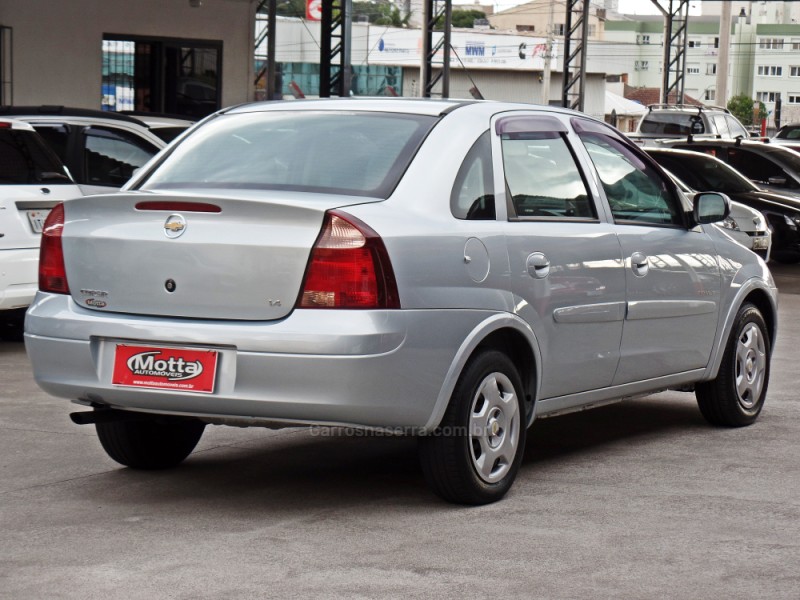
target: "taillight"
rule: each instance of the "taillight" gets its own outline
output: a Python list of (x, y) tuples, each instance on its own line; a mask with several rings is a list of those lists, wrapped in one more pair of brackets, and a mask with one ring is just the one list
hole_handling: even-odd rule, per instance
[(311, 253), (303, 288), (297, 304), (302, 308), (336, 308), (359, 309), (401, 308), (396, 282), (387, 251), (381, 238), (377, 233), (355, 217), (339, 211), (329, 211), (326, 215), (321, 232)]
[(51, 210), (43, 226), (40, 251), (39, 268), (39, 287), (41, 291), (65, 294), (69, 294), (69, 290), (66, 276), (62, 243), (62, 233), (64, 222), (64, 210), (63, 203), (59, 203)]

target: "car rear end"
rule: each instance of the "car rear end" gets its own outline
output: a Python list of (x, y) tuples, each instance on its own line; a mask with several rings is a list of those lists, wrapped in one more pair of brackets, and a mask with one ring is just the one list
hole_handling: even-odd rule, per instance
[(75, 186), (59, 160), (44, 144), (31, 126), (22, 122), (10, 119), (0, 119), (0, 151), (2, 155), (0, 162), (0, 316), (24, 309), (33, 300), (37, 287), (37, 270), (40, 240), (43, 224), (50, 210), (61, 201), (80, 195), (79, 189)]
[[(390, 258), (380, 236), (352, 213), (387, 198), (437, 119), (435, 114), (342, 113), (334, 120), (312, 111), (272, 113), (244, 112), (214, 118), (177, 145), (153, 173), (144, 174), (129, 193), (84, 198), (53, 212), (46, 225), (40, 292), (26, 319), (26, 344), (38, 383), (48, 392), (98, 407), (202, 417), (208, 422), (239, 424), (290, 423), (342, 423), (381, 427), (422, 427), (428, 421), (435, 398), (430, 391), (443, 381), (453, 357), (438, 350), (458, 347), (436, 311), (418, 311), (413, 318), (402, 308)], [(430, 356), (421, 376), (412, 377), (397, 365), (412, 364), (419, 354)]]

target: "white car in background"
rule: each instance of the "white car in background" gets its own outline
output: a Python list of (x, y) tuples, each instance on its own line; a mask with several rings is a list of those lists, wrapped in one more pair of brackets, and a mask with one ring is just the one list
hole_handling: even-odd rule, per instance
[(30, 304), (38, 288), (38, 261), (42, 226), (51, 208), (62, 201), (82, 194), (58, 158), (41, 139), (32, 126), (20, 121), (0, 118), (0, 322), (0, 335), (10, 327), (15, 329), (21, 326), (25, 308)]

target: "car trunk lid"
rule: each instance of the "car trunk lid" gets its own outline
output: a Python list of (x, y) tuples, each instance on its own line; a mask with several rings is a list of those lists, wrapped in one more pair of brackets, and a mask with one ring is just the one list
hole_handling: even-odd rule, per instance
[(212, 319), (275, 320), (291, 313), (301, 289), (310, 252), (320, 232), (325, 213), (329, 209), (377, 200), (359, 197), (291, 192), (238, 191), (234, 194), (186, 191), (175, 193), (134, 193), (87, 197), (67, 206), (63, 240), (67, 277), (73, 299), (82, 306), (97, 310), (144, 315)]

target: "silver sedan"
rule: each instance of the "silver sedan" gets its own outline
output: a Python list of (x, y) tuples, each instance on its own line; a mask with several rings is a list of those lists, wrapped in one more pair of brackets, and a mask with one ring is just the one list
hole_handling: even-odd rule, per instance
[(710, 224), (726, 219), (731, 208), (725, 195), (704, 192), (687, 201), (657, 164), (613, 128), (577, 112), (522, 104), (390, 99), (345, 99), (245, 105), (220, 112), (156, 157), (118, 195), (76, 199), (53, 210), (44, 226), (39, 292), (27, 315), (25, 339), (38, 384), (47, 391), (94, 409), (73, 414), (76, 423), (93, 423), (104, 448), (113, 459), (132, 468), (155, 469), (176, 466), (191, 453), (207, 424), (279, 426), (307, 423), (418, 435), (422, 469), (432, 488), (446, 500), (474, 505), (495, 501), (508, 491), (520, 466), (528, 427), (536, 419), (668, 388), (694, 390), (702, 413), (713, 425), (742, 426), (754, 422), (764, 404), (776, 327), (776, 288), (764, 261)]

